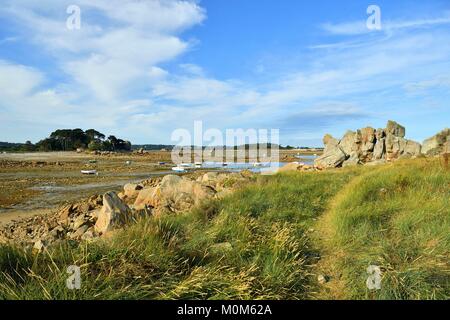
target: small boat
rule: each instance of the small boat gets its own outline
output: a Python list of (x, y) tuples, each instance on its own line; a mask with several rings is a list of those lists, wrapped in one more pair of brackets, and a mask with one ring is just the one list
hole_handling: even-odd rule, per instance
[(85, 175), (96, 175), (98, 174), (96, 170), (81, 170), (81, 173)]
[(165, 162), (158, 162), (158, 165), (162, 166), (160, 165), (164, 165), (167, 163)]
[(253, 167), (261, 167), (262, 165), (263, 164), (259, 162), (255, 162), (254, 164), (253, 162)]
[(199, 162), (195, 162), (195, 168), (202, 168), (203, 163)]
[(178, 166), (183, 167), (190, 167), (193, 165), (190, 163), (182, 163)]
[(228, 165), (229, 164), (225, 162), (223, 163), (222, 164), (223, 167), (227, 167)]
[(179, 172), (184, 172), (186, 171), (185, 168), (184, 168), (180, 166), (175, 166), (177, 167), (172, 167), (172, 171)]

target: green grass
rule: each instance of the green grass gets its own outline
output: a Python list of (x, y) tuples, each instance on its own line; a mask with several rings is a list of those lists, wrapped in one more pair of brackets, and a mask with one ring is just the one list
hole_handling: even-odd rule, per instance
[[(155, 219), (146, 219), (117, 233), (109, 239), (96, 243), (72, 247), (68, 244), (37, 256), (30, 252), (6, 247), (0, 250), (0, 262), (2, 274), (0, 278), (0, 297), (6, 299), (132, 299), (136, 298), (163, 299), (294, 299), (307, 298), (311, 283), (309, 260), (314, 249), (305, 232), (325, 209), (328, 202), (349, 180), (352, 174), (330, 173), (319, 174), (294, 174), (270, 177), (259, 177), (258, 181), (240, 190), (223, 200), (206, 204), (185, 215), (170, 215)], [(82, 266), (82, 290), (67, 290), (65, 285), (66, 269), (70, 265)]]
[[(344, 298), (353, 299), (448, 299), (450, 294), (450, 171), (444, 169), (436, 162), (415, 160), (402, 162), (365, 171), (342, 190), (336, 198), (330, 211), (323, 219), (321, 229), (328, 237), (326, 248), (331, 256), (325, 263), (334, 265), (342, 276), (340, 287)], [(368, 276), (366, 270), (369, 265), (378, 265), (382, 271), (381, 291), (369, 292), (365, 283)]]
[[(425, 166), (421, 160), (376, 168), (349, 168), (318, 173), (289, 173), (273, 176), (261, 176), (255, 181), (222, 200), (206, 203), (186, 214), (148, 218), (115, 233), (106, 239), (88, 244), (64, 243), (59, 247), (37, 255), (28, 250), (6, 246), (0, 247), (0, 299), (304, 299), (325, 298), (449, 298), (448, 285), (449, 211), (449, 174), (435, 163)], [(316, 275), (327, 261), (336, 266), (342, 275), (340, 282), (344, 291), (342, 296), (337, 296), (317, 286)], [(382, 266), (385, 270), (382, 290), (374, 297), (365, 290), (366, 268), (370, 263)], [(67, 269), (71, 264), (81, 266), (82, 284), (80, 291), (66, 289)], [(318, 266), (318, 256), (323, 256)]]

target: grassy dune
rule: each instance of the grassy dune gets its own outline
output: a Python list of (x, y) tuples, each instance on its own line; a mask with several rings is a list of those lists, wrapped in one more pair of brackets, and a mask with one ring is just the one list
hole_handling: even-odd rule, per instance
[[(450, 297), (449, 288), (450, 172), (443, 169), (437, 161), (416, 160), (380, 167), (349, 168), (318, 173), (292, 173), (258, 178), (256, 182), (242, 188), (223, 200), (207, 203), (187, 214), (146, 219), (112, 235), (107, 239), (89, 244), (64, 243), (61, 247), (36, 255), (26, 250), (4, 246), (0, 248), (0, 298), (7, 299), (270, 299), (364, 298), (415, 299), (419, 298), (444, 299)], [(383, 270), (382, 289), (374, 293), (368, 292), (365, 285), (368, 264), (378, 264)], [(67, 290), (66, 285), (66, 268), (70, 265), (81, 266), (82, 283), (80, 290)], [(318, 286), (316, 278), (320, 272), (331, 276), (329, 283)]]
[[(326, 239), (324, 248), (329, 255), (321, 264), (334, 267), (335, 281), (330, 284), (330, 292), (339, 295), (336, 289), (341, 290), (342, 298), (357, 299), (371, 298), (388, 299), (448, 299), (450, 295), (450, 170), (445, 171), (437, 162), (423, 161), (406, 161), (365, 171), (345, 187), (333, 201), (331, 208), (322, 218), (319, 229)], [(368, 265), (379, 265), (383, 272), (381, 290), (369, 293), (364, 282), (368, 276), (365, 271)]]

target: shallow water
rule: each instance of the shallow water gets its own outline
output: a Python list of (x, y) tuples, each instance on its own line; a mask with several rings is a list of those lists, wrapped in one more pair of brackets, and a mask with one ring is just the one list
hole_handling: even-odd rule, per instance
[[(67, 202), (74, 202), (80, 199), (88, 197), (94, 194), (101, 194), (108, 191), (120, 191), (124, 184), (132, 182), (136, 183), (154, 177), (170, 174), (177, 174), (170, 170), (145, 173), (141, 172), (133, 173), (110, 173), (103, 175), (100, 171), (100, 176), (92, 176), (87, 183), (77, 184), (73, 185), (59, 184), (56, 182), (47, 182), (31, 187), (32, 190), (43, 191), (40, 195), (32, 198), (25, 202), (17, 204), (8, 208), (0, 208), (0, 213), (5, 212), (53, 208), (61, 205)], [(267, 174), (273, 173), (278, 168), (284, 166), (286, 162), (261, 163), (261, 165), (256, 167), (253, 163), (246, 163), (242, 162), (234, 163), (228, 163), (224, 167), (222, 163), (214, 162), (205, 162), (199, 169), (187, 168), (187, 173), (193, 170), (205, 170), (229, 172), (238, 172), (244, 170), (249, 170), (256, 173)], [(0, 173), (0, 177), (5, 177), (13, 174), (17, 178), (38, 178), (48, 176), (49, 172), (36, 173), (18, 172), (13, 173)], [(81, 174), (77, 172), (51, 172), (51, 176), (56, 177), (76, 177)], [(314, 156), (302, 156), (298, 161), (307, 164), (312, 164), (315, 158)], [(97, 179), (103, 177), (113, 177), (106, 181)]]

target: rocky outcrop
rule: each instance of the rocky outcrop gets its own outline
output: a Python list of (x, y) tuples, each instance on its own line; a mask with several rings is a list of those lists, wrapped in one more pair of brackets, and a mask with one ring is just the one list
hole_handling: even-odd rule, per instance
[(404, 138), (406, 133), (405, 127), (402, 126), (396, 122), (391, 120), (390, 119), (387, 123), (386, 130), (384, 131), (388, 134), (390, 134), (397, 137)]
[(427, 139), (423, 142), (422, 149), (422, 153), (428, 155), (437, 155), (443, 153), (450, 153), (450, 129), (446, 128), (437, 134)]
[(19, 221), (15, 221), (0, 228), (0, 242), (11, 242), (29, 247), (36, 252), (43, 252), (47, 246), (54, 245), (63, 240), (82, 241), (92, 241), (114, 230), (129, 224), (144, 215), (180, 214), (205, 201), (216, 198), (222, 198), (231, 192), (234, 188), (254, 179), (255, 174), (249, 171), (243, 171), (239, 173), (212, 172), (204, 173), (196, 173), (185, 176), (168, 175), (163, 177), (156, 177), (137, 184), (126, 184), (119, 196), (116, 192), (109, 192), (101, 196), (94, 196), (74, 204), (66, 205), (54, 214), (30, 218)]
[(349, 137), (352, 133), (348, 132), (345, 137), (345, 140), (343, 141), (343, 145), (340, 145), (340, 141), (336, 139), (329, 134), (326, 134), (323, 139), (323, 142), (325, 146), (324, 153), (320, 157), (315, 160), (315, 167), (325, 168), (336, 167), (341, 166), (346, 159), (346, 155), (342, 148), (349, 149)]
[(347, 156), (341, 148), (337, 145), (328, 145), (325, 150), (323, 155), (318, 158), (315, 160), (315, 164), (320, 167), (327, 168), (333, 167), (338, 167), (342, 165), (347, 158)]
[(102, 208), (98, 214), (97, 220), (94, 226), (94, 230), (99, 234), (103, 234), (114, 229), (121, 227), (127, 223), (131, 218), (132, 214), (130, 208), (119, 198), (115, 192), (107, 192), (103, 197), (103, 204)]
[(324, 154), (315, 160), (315, 167), (320, 168), (330, 168), (369, 163), (373, 161), (380, 163), (386, 160), (390, 161), (406, 157), (415, 157), (421, 154), (421, 145), (414, 141), (405, 139), (405, 128), (394, 121), (389, 120), (385, 129), (375, 129), (371, 127), (367, 127), (353, 131), (347, 131), (341, 140), (337, 140), (328, 134), (324, 137), (323, 141), (325, 145)]

